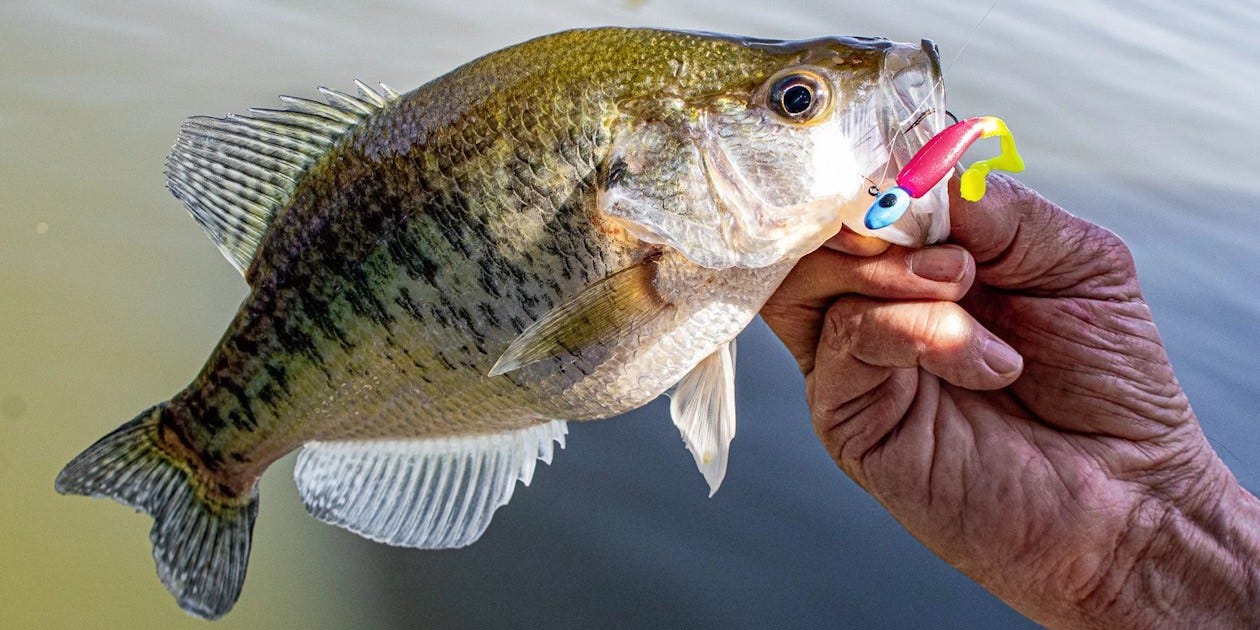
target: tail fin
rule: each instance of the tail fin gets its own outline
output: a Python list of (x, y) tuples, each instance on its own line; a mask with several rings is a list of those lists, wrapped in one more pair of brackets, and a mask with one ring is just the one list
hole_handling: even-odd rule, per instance
[(58, 493), (110, 498), (154, 517), (155, 522), (150, 534), (158, 575), (186, 613), (207, 619), (217, 619), (230, 610), (239, 596), (245, 575), (258, 501), (256, 487), (248, 502), (228, 505), (208, 500), (194, 485), (189, 472), (191, 468), (164, 452), (157, 444), (157, 421), (167, 403), (163, 403), (151, 408), (98, 441), (72, 460), (58, 476), (55, 486)]

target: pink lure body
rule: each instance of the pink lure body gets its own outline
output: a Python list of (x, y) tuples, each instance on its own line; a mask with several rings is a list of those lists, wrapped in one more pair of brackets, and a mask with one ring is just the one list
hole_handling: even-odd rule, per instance
[(896, 179), (897, 185), (904, 189), (914, 198), (920, 198), (939, 183), (945, 176), (949, 174), (970, 146), (984, 135), (990, 126), (988, 117), (979, 117), (961, 121), (948, 127), (930, 139), (912, 158), (900, 172)]
[(985, 178), (993, 168), (1016, 173), (1023, 170), (1024, 164), (1017, 151), (1012, 135), (1004, 122), (997, 117), (985, 116), (960, 121), (948, 127), (933, 137), (918, 150), (896, 177), (897, 186), (881, 194), (876, 190), (872, 194), (878, 195), (865, 216), (864, 225), (871, 230), (883, 229), (901, 219), (913, 200), (921, 198), (941, 182), (956, 166), (970, 146), (979, 139), (996, 136), (1001, 139), (1001, 154), (997, 157), (979, 161), (966, 169), (960, 177), (959, 192), (963, 199), (974, 202), (982, 198), (985, 191)]

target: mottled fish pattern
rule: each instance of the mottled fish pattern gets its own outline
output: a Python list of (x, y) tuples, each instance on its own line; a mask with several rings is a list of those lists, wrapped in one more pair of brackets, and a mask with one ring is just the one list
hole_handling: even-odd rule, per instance
[[(214, 619), (228, 611), (241, 591), (257, 499), (256, 481), (272, 462), (306, 444), (295, 478), (312, 514), (377, 540), (419, 547), (461, 546), (480, 536), (493, 512), (564, 437), (563, 421), (605, 418), (639, 407), (675, 385), (673, 414), (713, 490), (720, 481), (733, 426), (733, 339), (754, 315), (803, 251), (752, 267), (700, 265), (668, 230), (626, 216), (641, 202), (705, 230), (730, 218), (697, 215), (696, 207), (732, 214), (721, 187), (772, 179), (774, 163), (720, 182), (714, 155), (738, 155), (700, 137), (738, 138), (774, 75), (799, 64), (824, 65), (838, 95), (832, 108), (869, 109), (866, 83), (877, 79), (892, 43), (839, 39), (788, 43), (669, 31), (608, 28), (557, 33), (487, 55), (407, 94), (360, 85), (356, 96), (325, 89), (326, 103), (286, 97), (286, 108), (188, 122), (168, 162), (171, 187), (250, 284), (250, 293), (205, 366), (188, 387), (98, 442), (73, 461), (57, 480), (59, 491), (110, 497), (154, 515), (155, 556), (162, 579), (189, 613)], [(888, 148), (862, 141), (849, 148), (887, 161)], [(758, 112), (757, 129), (784, 123)], [(741, 117), (719, 127), (732, 106)], [(812, 249), (828, 234), (807, 234)], [(837, 219), (817, 220), (834, 232)]]

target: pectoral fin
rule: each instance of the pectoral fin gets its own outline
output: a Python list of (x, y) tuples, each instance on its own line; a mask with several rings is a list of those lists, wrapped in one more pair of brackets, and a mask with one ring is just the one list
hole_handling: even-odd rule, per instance
[(591, 285), (574, 298), (556, 307), (526, 329), (511, 343), (488, 373), (491, 377), (503, 374), (544, 359), (579, 354), (583, 349), (597, 344), (614, 345), (635, 335), (642, 325), (658, 316), (672, 306), (659, 295), (654, 286), (655, 260), (650, 259), (617, 272)]
[(729, 445), (734, 436), (736, 425), (734, 386), (735, 341), (733, 340), (704, 359), (669, 392), (672, 418), (694, 458), (701, 473), (709, 484), (711, 497), (716, 493), (726, 473)]

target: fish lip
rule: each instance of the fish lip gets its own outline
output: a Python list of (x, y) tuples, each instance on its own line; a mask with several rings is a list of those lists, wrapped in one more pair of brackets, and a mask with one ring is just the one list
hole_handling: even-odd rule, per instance
[(934, 75), (940, 78), (943, 74), (941, 67), (941, 63), (939, 47), (934, 40), (923, 38), (920, 43), (921, 50), (928, 56)]

